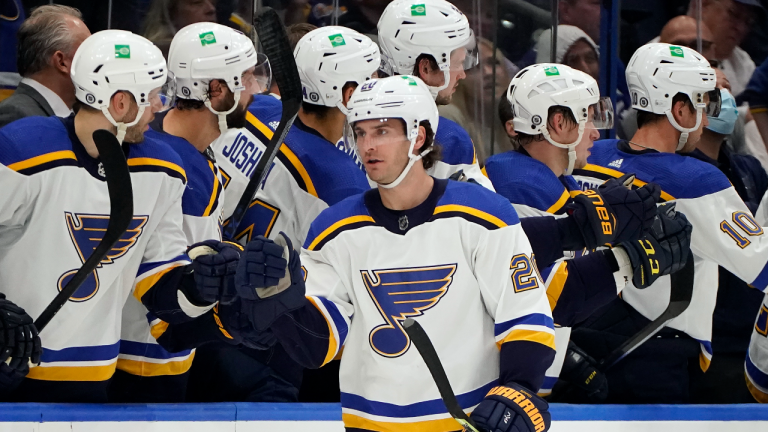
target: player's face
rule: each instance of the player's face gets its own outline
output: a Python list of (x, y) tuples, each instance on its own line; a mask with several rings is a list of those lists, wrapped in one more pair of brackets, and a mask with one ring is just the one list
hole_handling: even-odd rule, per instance
[[(145, 107), (141, 117), (136, 124), (127, 128), (124, 141), (130, 143), (141, 143), (144, 139), (144, 134), (149, 128), (149, 124), (154, 118), (154, 114), (157, 110), (157, 104), (152, 104), (149, 106)], [(129, 123), (134, 119), (135, 119), (139, 109), (138, 105), (132, 101), (130, 111), (124, 116), (124, 122)]]
[[(593, 147), (594, 141), (600, 137), (599, 131), (595, 128), (594, 124), (590, 121), (586, 125), (582, 138), (576, 148), (576, 161), (574, 167), (577, 169), (581, 169), (587, 164), (587, 160), (591, 153), (591, 148)], [(591, 107), (589, 109), (589, 115), (591, 119), (595, 109)]]
[(408, 151), (411, 142), (406, 138), (403, 122), (398, 119), (374, 119), (356, 122), (353, 127), (355, 133), (357, 149), (369, 177), (375, 182), (385, 184), (393, 182), (400, 174), (408, 163)]
[[(447, 87), (439, 92), (436, 101), (437, 105), (446, 105), (451, 103), (452, 97), (458, 86), (459, 81), (467, 77), (464, 68), (464, 63), (467, 53), (466, 49), (462, 47), (452, 51), (450, 60), (451, 64), (449, 72), (449, 83)], [(444, 76), (440, 80), (439, 84), (434, 86), (441, 86), (444, 82)], [(443, 75), (442, 70), (439, 74)]]

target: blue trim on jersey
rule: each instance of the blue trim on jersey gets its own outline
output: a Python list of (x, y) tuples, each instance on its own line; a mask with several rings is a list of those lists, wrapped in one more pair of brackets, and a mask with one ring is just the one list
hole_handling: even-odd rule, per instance
[(750, 357), (748, 353), (745, 362), (745, 367), (748, 374), (751, 379), (756, 384), (764, 389), (768, 389), (768, 375), (755, 366)]
[(556, 377), (552, 377), (546, 376), (548, 377), (545, 377), (541, 387), (541, 389), (551, 390), (560, 378)]
[(155, 344), (151, 344), (132, 341), (121, 340), (119, 350), (120, 354), (132, 355), (157, 359), (169, 359), (188, 356), (191, 352), (191, 350), (184, 350), (179, 352), (171, 353), (166, 350), (159, 345)]
[(494, 329), (495, 336), (502, 334), (511, 328), (520, 325), (534, 325), (545, 326), (554, 330), (554, 322), (552, 318), (543, 314), (530, 314), (515, 319), (500, 323), (495, 324)]
[[(361, 396), (349, 393), (341, 392), (341, 407), (360, 411), (368, 414), (393, 418), (407, 418), (441, 414), (446, 413), (446, 408), (441, 398), (407, 405), (399, 405), (388, 403), (369, 400)], [(470, 392), (456, 396), (459, 403), (462, 409), (468, 409), (476, 405), (482, 401), (491, 388), (498, 384), (494, 381)]]
[(649, 152), (638, 154), (627, 153), (618, 149), (617, 145), (620, 140), (597, 140), (591, 150), (591, 155), (588, 159), (588, 163), (626, 173), (635, 173), (638, 179), (644, 182), (655, 182), (667, 193), (677, 199), (694, 199), (715, 193), (732, 187), (730, 181), (717, 167), (694, 158), (671, 153)]
[[(525, 205), (546, 212), (560, 200), (566, 188), (561, 181), (548, 166), (534, 158), (516, 151), (509, 151), (504, 153), (493, 155), (486, 160), (485, 167), (486, 172), (497, 193), (508, 199), (511, 203)], [(578, 190), (578, 186), (571, 176), (572, 189)]]
[(711, 342), (704, 340), (702, 340), (696, 339), (704, 348), (707, 353), (711, 355), (713, 355), (713, 351), (712, 347)]
[(158, 262), (154, 262), (142, 263), (139, 267), (137, 273), (137, 277), (139, 277), (146, 273), (147, 273), (156, 268), (161, 266), (175, 262), (184, 260), (191, 261), (191, 260), (186, 254), (182, 254), (178, 256), (166, 261)]
[(268, 124), (271, 122), (280, 120), (282, 112), (282, 102), (273, 96), (264, 94), (254, 95), (253, 102), (248, 106), (248, 110), (257, 118), (274, 131), (274, 129)]
[(74, 150), (68, 132), (61, 119), (57, 117), (41, 117), (35, 116), (20, 119), (0, 128), (0, 163), (6, 166), (19, 162), (31, 159), (35, 157), (59, 151)]
[(364, 203), (363, 194), (359, 194), (348, 198), (322, 211), (311, 224), (303, 247), (309, 250), (309, 247), (319, 235), (336, 223), (355, 216), (370, 216), (369, 212)]
[(437, 206), (456, 205), (468, 207), (484, 212), (499, 219), (508, 225), (514, 225), (519, 223), (519, 219), (517, 213), (507, 199), (487, 189), (474, 184), (465, 182), (449, 181), (447, 185), (444, 193), (438, 201)]
[(458, 165), (462, 164), (469, 165), (474, 163), (476, 157), (474, 145), (468, 133), (457, 123), (440, 115), (439, 124), (435, 133), (435, 142), (441, 146), (441, 161), (449, 165)]
[(768, 287), (768, 262), (766, 264), (754, 281), (750, 284), (754, 287), (764, 292), (765, 292)]
[(337, 306), (331, 301), (323, 297), (315, 297), (320, 300), (323, 305), (330, 315), (332, 319), (337, 331), (339, 336), (338, 345), (338, 349), (341, 349), (346, 339), (348, 332), (348, 327), (343, 317), (339, 311)]
[(65, 348), (61, 350), (56, 350), (44, 348), (41, 358), (41, 362), (58, 362), (81, 361), (103, 361), (115, 359), (118, 356), (120, 341), (110, 345), (83, 347), (75, 347)]

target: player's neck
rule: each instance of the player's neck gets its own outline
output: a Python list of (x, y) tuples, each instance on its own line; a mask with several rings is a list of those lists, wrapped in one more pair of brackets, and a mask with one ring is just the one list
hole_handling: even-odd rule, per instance
[(665, 118), (655, 123), (639, 129), (637, 131), (630, 141), (630, 148), (640, 151), (648, 149), (653, 149), (660, 152), (671, 153), (675, 153), (680, 136), (680, 132), (671, 125)]
[(299, 111), (298, 116), (302, 123), (318, 132), (327, 140), (335, 145), (343, 136), (344, 127), (346, 116), (337, 108), (333, 106), (322, 119), (313, 114), (308, 113), (301, 109)]
[(409, 171), (406, 176), (399, 185), (393, 188), (389, 189), (381, 187), (378, 188), (383, 205), (388, 209), (399, 211), (412, 209), (425, 201), (433, 189), (434, 183), (434, 179), (426, 173), (422, 164), (417, 162)]
[(568, 166), (567, 151), (566, 149), (559, 148), (544, 140), (531, 142), (524, 147), (531, 157), (545, 164), (558, 177), (564, 174)]
[(705, 130), (696, 145), (697, 148), (707, 156), (713, 160), (717, 160), (723, 144), (723, 136), (715, 133), (710, 132)]
[(75, 116), (74, 121), (75, 132), (78, 139), (85, 149), (89, 156), (98, 159), (99, 153), (93, 139), (93, 132), (100, 129), (104, 129), (116, 134), (117, 129), (104, 115), (101, 111), (95, 112), (85, 109), (80, 109)]
[(163, 121), (163, 130), (168, 134), (183, 138), (192, 144), (201, 153), (205, 151), (220, 135), (217, 116), (204, 107), (196, 110), (187, 110), (181, 111), (175, 108), (169, 111)]

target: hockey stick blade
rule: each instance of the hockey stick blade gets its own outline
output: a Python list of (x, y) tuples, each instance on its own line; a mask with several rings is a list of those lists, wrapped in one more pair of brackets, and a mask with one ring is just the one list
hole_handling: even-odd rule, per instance
[(298, 113), (302, 100), (302, 86), (293, 54), (284, 28), (277, 13), (272, 8), (264, 8), (254, 19), (254, 26), (263, 49), (269, 60), (273, 76), (278, 86), (281, 95), (282, 111), (279, 125), (273, 134), (246, 187), (225, 229), (224, 237), (233, 240), (239, 226), (259, 186), (263, 180), (283, 141)]
[(34, 323), (39, 333), (43, 330), (85, 280), (97, 267), (126, 231), (133, 217), (133, 197), (131, 179), (126, 159), (121, 146), (114, 134), (105, 130), (98, 130), (93, 133), (93, 138), (99, 153), (101, 163), (104, 169), (110, 202), (110, 212), (108, 225), (102, 239), (82, 266), (45, 309)]
[(607, 356), (599, 363), (598, 369), (604, 372), (628, 355), (664, 328), (668, 322), (677, 317), (685, 311), (691, 302), (693, 290), (694, 278), (694, 265), (692, 252), (690, 252), (685, 266), (679, 271), (671, 275), (670, 301), (664, 312), (657, 318), (645, 326), (642, 330), (626, 341)]
[(418, 351), (427, 366), (440, 393), (442, 399), (449, 413), (457, 422), (463, 426), (465, 431), (479, 432), (475, 424), (466, 414), (462, 409), (452, 389), (446, 373), (431, 341), (426, 333), (419, 323), (412, 319), (408, 318), (403, 323), (403, 327)]

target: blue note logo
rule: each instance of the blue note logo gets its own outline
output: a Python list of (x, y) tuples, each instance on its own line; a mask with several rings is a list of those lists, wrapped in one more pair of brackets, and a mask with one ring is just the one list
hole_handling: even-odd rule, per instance
[(383, 357), (394, 358), (403, 355), (409, 348), (411, 343), (409, 337), (402, 327), (402, 323), (407, 317), (421, 316), (427, 310), (435, 306), (446, 293), (453, 280), (457, 264), (412, 268), (405, 268), (365, 271), (361, 271), (364, 284), (383, 318), (385, 323), (372, 329), (369, 335), (369, 342), (372, 349)]
[[(69, 234), (81, 262), (84, 263), (90, 256), (101, 241), (108, 226), (109, 216), (96, 214), (81, 214), (65, 212), (65, 218)], [(125, 255), (136, 242), (148, 220), (148, 216), (135, 216), (129, 225), (128, 229), (108, 253), (98, 266), (97, 269), (105, 265), (111, 264), (117, 259)], [(97, 293), (99, 286), (98, 271), (94, 270), (69, 300), (79, 302), (89, 300)], [(63, 288), (76, 273), (79, 267), (62, 274), (57, 283), (60, 292)]]

